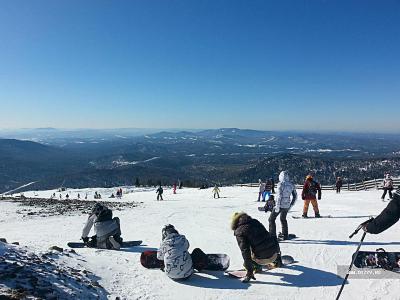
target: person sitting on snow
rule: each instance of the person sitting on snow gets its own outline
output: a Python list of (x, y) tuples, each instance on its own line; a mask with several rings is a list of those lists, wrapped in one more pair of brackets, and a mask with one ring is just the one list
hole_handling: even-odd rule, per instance
[(247, 271), (247, 273), (242, 282), (248, 282), (253, 278), (255, 281), (254, 273), (262, 270), (262, 266), (273, 265), (276, 267), (280, 267), (282, 263), (279, 244), (277, 238), (273, 236), (271, 236), (264, 226), (257, 220), (252, 218), (244, 212), (237, 213), (232, 216), (231, 227), (235, 235), (244, 260), (244, 266)]
[[(106, 249), (118, 249), (122, 246), (122, 242), (120, 224), (120, 220), (116, 217), (112, 218), (112, 211), (104, 205), (100, 203), (96, 203), (93, 208), (83, 229), (81, 238), (88, 247), (94, 247)], [(90, 240), (88, 236), (90, 232), (93, 226), (95, 235), (91, 237)]]
[(385, 209), (375, 218), (367, 221), (361, 224), (362, 227), (365, 232), (373, 234), (378, 234), (384, 231), (396, 223), (400, 218), (400, 187), (393, 195), (393, 199), (389, 203)]

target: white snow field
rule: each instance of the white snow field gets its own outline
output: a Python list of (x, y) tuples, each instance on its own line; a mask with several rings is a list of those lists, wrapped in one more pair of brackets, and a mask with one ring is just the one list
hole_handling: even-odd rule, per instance
[[(230, 226), (231, 215), (237, 211), (243, 211), (258, 219), (268, 228), (268, 213), (257, 211), (257, 188), (239, 187), (221, 187), (221, 199), (213, 199), (211, 189), (202, 190), (185, 188), (173, 195), (171, 189), (166, 189), (164, 195), (165, 201), (155, 202), (155, 190), (133, 190), (120, 200), (107, 198), (115, 189), (102, 190), (103, 200), (144, 202), (137, 207), (114, 212), (121, 220), (122, 233), (125, 240), (143, 240), (143, 246), (118, 251), (90, 249), (76, 249), (85, 268), (100, 278), (100, 283), (108, 293), (108, 298), (133, 299), (315, 299), (335, 299), (343, 279), (337, 276), (337, 265), (343, 265), (347, 267), (361, 237), (361, 232), (351, 240), (347, 237), (358, 225), (372, 215), (376, 215), (388, 204), (380, 200), (381, 191), (365, 191), (336, 193), (332, 191), (323, 191), (322, 199), (319, 203), (322, 216), (330, 214), (334, 218), (316, 219), (292, 219), (292, 215), (301, 215), (303, 200), (299, 200), (288, 215), (289, 231), (297, 235), (298, 239), (281, 243), (281, 253), (293, 256), (298, 263), (256, 275), (257, 280), (247, 285), (238, 280), (225, 277), (222, 272), (195, 273), (189, 280), (181, 282), (171, 281), (161, 270), (149, 270), (142, 267), (139, 261), (140, 253), (145, 250), (157, 248), (160, 242), (162, 226), (169, 223), (175, 225), (178, 231), (186, 236), (190, 243), (190, 250), (199, 247), (207, 253), (227, 253), (231, 259), (231, 269), (242, 268), (243, 259)], [(68, 241), (78, 241), (87, 216), (77, 213), (71, 216), (25, 216), (15, 213), (21, 208), (18, 203), (0, 201), (0, 236), (11, 242), (15, 241), (35, 252), (43, 251), (54, 245), (65, 247)], [(389, 279), (360, 279), (350, 278), (344, 289), (341, 299), (400, 299), (399, 276)], [(382, 247), (389, 251), (400, 251), (400, 223), (379, 235), (367, 235), (361, 250), (373, 250)], [(49, 197), (54, 191), (24, 193), (28, 196)], [(79, 192), (93, 194), (96, 189), (72, 190), (73, 198)], [(279, 217), (276, 228), (280, 230)], [(311, 204), (309, 214), (313, 216)]]

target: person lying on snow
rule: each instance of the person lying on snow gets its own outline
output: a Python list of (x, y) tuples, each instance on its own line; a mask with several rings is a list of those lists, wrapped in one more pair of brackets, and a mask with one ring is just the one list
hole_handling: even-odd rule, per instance
[[(121, 247), (122, 243), (120, 224), (119, 218), (115, 217), (113, 219), (111, 209), (108, 208), (100, 203), (96, 203), (93, 208), (83, 229), (82, 234), (82, 239), (85, 244), (89, 247), (93, 247), (105, 249), (118, 249)], [(94, 235), (89, 240), (88, 236), (90, 232), (92, 227), (94, 227)]]
[(199, 271), (207, 266), (208, 257), (200, 248), (195, 248), (191, 255), (188, 250), (190, 245), (188, 241), (184, 235), (179, 234), (173, 225), (167, 224), (162, 230), (162, 241), (159, 249), (157, 252), (157, 259), (164, 261), (164, 271), (168, 277), (174, 280), (186, 280), (192, 275), (195, 269)]
[(242, 282), (248, 282), (253, 278), (255, 281), (254, 273), (261, 271), (263, 266), (272, 265), (275, 267), (281, 267), (282, 263), (279, 244), (277, 238), (273, 236), (271, 236), (264, 226), (257, 220), (252, 218), (244, 212), (236, 213), (232, 216), (231, 227), (235, 235), (244, 260), (244, 266), (247, 271), (247, 273)]
[(391, 200), (385, 209), (375, 218), (367, 221), (361, 224), (363, 230), (368, 233), (374, 234), (378, 234), (384, 231), (393, 225), (399, 220), (400, 216), (400, 187), (393, 195), (393, 200)]

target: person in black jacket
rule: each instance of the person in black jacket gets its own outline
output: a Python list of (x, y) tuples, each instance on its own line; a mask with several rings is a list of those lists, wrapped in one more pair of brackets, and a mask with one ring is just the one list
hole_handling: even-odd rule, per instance
[(280, 267), (282, 264), (279, 245), (277, 238), (270, 235), (264, 226), (257, 220), (252, 218), (245, 213), (241, 212), (242, 213), (235, 213), (232, 218), (231, 227), (235, 235), (244, 260), (244, 266), (247, 271), (246, 277), (242, 280), (247, 283), (251, 279), (255, 279), (254, 273), (261, 270), (263, 265), (275, 264), (276, 267)]
[(400, 218), (400, 188), (394, 194), (392, 199), (384, 210), (375, 218), (361, 224), (364, 231), (373, 234), (378, 234), (384, 231), (396, 223)]

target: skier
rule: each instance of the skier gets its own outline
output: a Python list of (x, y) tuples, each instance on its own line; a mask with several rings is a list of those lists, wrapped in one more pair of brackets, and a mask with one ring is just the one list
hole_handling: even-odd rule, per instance
[(265, 185), (265, 189), (263, 195), (263, 201), (265, 201), (265, 199), (268, 199), (272, 192), (272, 187), (273, 185), (271, 177), (270, 179), (267, 179)]
[(175, 182), (173, 185), (173, 194), (176, 194), (177, 185)]
[(184, 280), (189, 278), (194, 273), (194, 269), (199, 270), (203, 269), (207, 265), (208, 261), (207, 255), (199, 248), (193, 250), (191, 255), (188, 250), (190, 245), (188, 241), (184, 235), (179, 234), (173, 225), (167, 224), (162, 230), (162, 241), (159, 249), (157, 252), (157, 258), (164, 261), (164, 270), (168, 277), (174, 280)]
[(302, 198), (304, 201), (303, 213), (302, 217), (307, 219), (308, 208), (311, 201), (314, 210), (315, 216), (316, 218), (320, 218), (320, 215), (317, 200), (317, 193), (318, 195), (318, 200), (322, 199), (321, 198), (321, 189), (319, 183), (314, 180), (312, 176), (313, 175), (308, 175), (305, 180), (302, 192)]
[(247, 273), (242, 282), (248, 282), (252, 279), (255, 279), (254, 273), (261, 271), (263, 266), (272, 264), (279, 268), (282, 264), (279, 245), (278, 241), (275, 237), (270, 235), (263, 225), (257, 220), (252, 218), (244, 212), (240, 213), (236, 213), (232, 216), (231, 227), (235, 235), (244, 260), (244, 266), (247, 271)]
[(384, 231), (393, 225), (399, 220), (400, 216), (400, 187), (393, 195), (393, 200), (389, 202), (386, 208), (375, 218), (367, 221), (361, 224), (364, 231), (373, 234), (378, 234)]
[(220, 190), (218, 187), (218, 185), (216, 184), (213, 189), (212, 192), (213, 190), (213, 195), (214, 199), (216, 198), (220, 198), (219, 194)]
[(391, 174), (386, 174), (385, 178), (383, 182), (383, 189), (384, 191), (382, 195), (381, 199), (384, 200), (387, 193), (388, 191), (389, 193), (389, 198), (392, 199), (393, 197), (392, 193), (393, 187), (393, 181), (390, 175)]
[(341, 188), (343, 184), (341, 177), (337, 177), (336, 184), (335, 183), (336, 189), (336, 193), (340, 193), (341, 192)]
[(263, 194), (265, 190), (265, 183), (262, 182), (260, 178), (259, 180), (259, 189), (258, 200), (256, 201), (260, 202), (260, 197), (264, 195)]
[(276, 201), (274, 209), (273, 209), (269, 218), (269, 231), (271, 235), (276, 237), (276, 226), (275, 221), (279, 214), (282, 227), (282, 239), (285, 240), (288, 238), (288, 224), (286, 219), (288, 211), (294, 204), (297, 199), (297, 193), (294, 184), (289, 181), (289, 176), (286, 171), (282, 171), (279, 175), (279, 181), (277, 186), (277, 190)]
[(156, 190), (157, 196), (157, 201), (162, 200), (163, 200), (162, 193), (163, 195), (163, 189), (161, 185), (160, 185), (158, 189)]
[[(81, 238), (88, 247), (95, 247), (105, 249), (118, 249), (122, 246), (122, 242), (120, 224), (120, 220), (116, 217), (112, 218), (112, 211), (104, 205), (100, 203), (96, 203), (93, 208), (83, 229)], [(91, 237), (90, 240), (88, 236), (90, 232), (93, 226), (95, 235)]]

